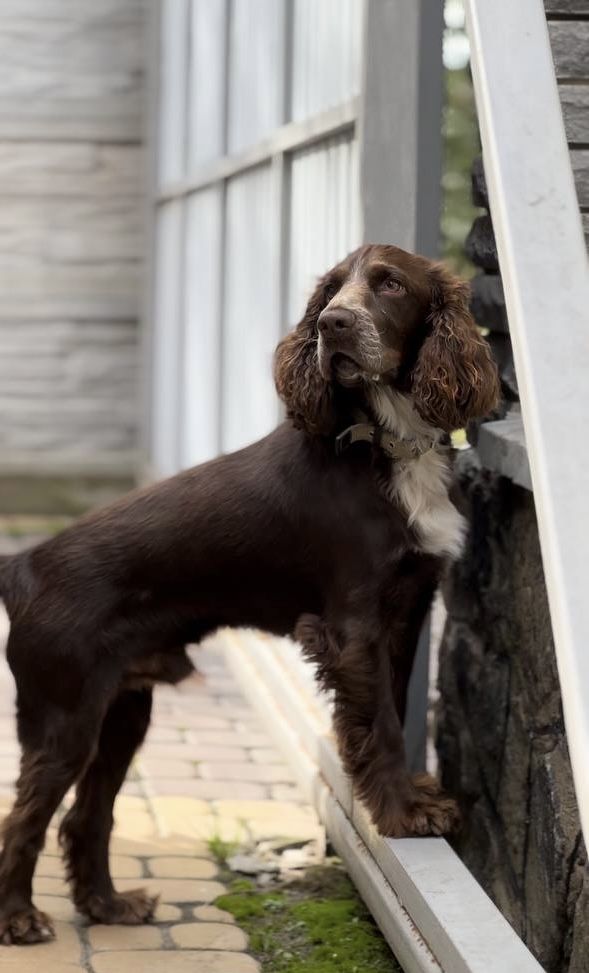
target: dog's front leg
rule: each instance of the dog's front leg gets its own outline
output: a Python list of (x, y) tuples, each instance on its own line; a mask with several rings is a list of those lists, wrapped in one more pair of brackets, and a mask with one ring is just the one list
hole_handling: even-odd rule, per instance
[(368, 809), (375, 825), (381, 834), (396, 837), (447, 833), (455, 829), (459, 821), (459, 812), (455, 802), (442, 793), (435, 779), (426, 774), (411, 776), (407, 771), (402, 729), (395, 703), (396, 688), (390, 638), (374, 640), (363, 637), (352, 622), (343, 636), (316, 616), (302, 616), (295, 633), (307, 657), (316, 664), (320, 683), (334, 693), (333, 721), (342, 763), (353, 782), (355, 793)]

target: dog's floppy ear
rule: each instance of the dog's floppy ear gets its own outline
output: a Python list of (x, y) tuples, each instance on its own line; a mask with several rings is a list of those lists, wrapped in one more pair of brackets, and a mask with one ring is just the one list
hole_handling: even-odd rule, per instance
[(428, 333), (421, 347), (412, 373), (411, 386), (416, 409), (426, 421), (448, 432), (465, 426), (469, 420), (486, 415), (496, 406), (499, 398), (499, 382), (497, 369), (492, 357), (490, 347), (477, 328), (468, 308), (469, 288), (466, 283), (454, 277), (441, 265), (433, 264), (430, 270), (431, 288), (431, 305), (427, 320)]
[(326, 303), (324, 295), (325, 279), (321, 279), (310, 299), (303, 318), (296, 327), (278, 344), (274, 361), (274, 375), (277, 391), (286, 406), (288, 416), (296, 426), (314, 435), (329, 435), (333, 430), (336, 419), (333, 386), (320, 375), (318, 360), (318, 335), (317, 320)]

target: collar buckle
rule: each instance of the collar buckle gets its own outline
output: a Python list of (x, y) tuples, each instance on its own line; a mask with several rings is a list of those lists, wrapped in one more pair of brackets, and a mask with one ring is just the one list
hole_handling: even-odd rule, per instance
[(422, 449), (415, 440), (405, 440), (395, 439), (393, 435), (383, 428), (368, 422), (361, 422), (349, 426), (335, 437), (335, 452), (338, 457), (352, 445), (357, 442), (367, 442), (379, 449), (391, 460), (405, 460), (416, 459), (433, 447), (433, 443)]

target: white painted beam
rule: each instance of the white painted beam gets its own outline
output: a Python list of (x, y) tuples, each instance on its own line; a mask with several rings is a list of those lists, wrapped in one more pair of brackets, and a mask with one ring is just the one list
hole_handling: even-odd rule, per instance
[(581, 221), (563, 122), (542, 0), (467, 0), (467, 21), (472, 53), (472, 67), (488, 189), (513, 346), (551, 615), (569, 749), (585, 841), (589, 841), (589, 559), (589, 455), (586, 446), (589, 417), (589, 274)]
[(290, 122), (275, 129), (271, 135), (250, 147), (234, 154), (225, 155), (211, 162), (201, 164), (184, 180), (164, 185), (159, 191), (158, 202), (162, 202), (200, 190), (220, 181), (228, 179), (271, 160), (280, 154), (299, 150), (355, 127), (358, 111), (358, 97), (353, 97), (346, 102), (302, 121)]

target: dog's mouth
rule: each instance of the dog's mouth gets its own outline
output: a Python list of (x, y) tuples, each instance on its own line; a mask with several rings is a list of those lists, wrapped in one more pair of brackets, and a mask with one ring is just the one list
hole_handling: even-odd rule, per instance
[(332, 356), (330, 364), (333, 378), (341, 384), (347, 386), (355, 385), (360, 383), (364, 377), (364, 373), (359, 363), (349, 355), (338, 352)]
[(378, 380), (379, 376), (366, 367), (367, 366), (351, 354), (339, 351), (331, 353), (324, 348), (320, 348), (319, 365), (322, 376), (326, 381), (334, 381), (345, 387), (353, 387), (365, 382)]

